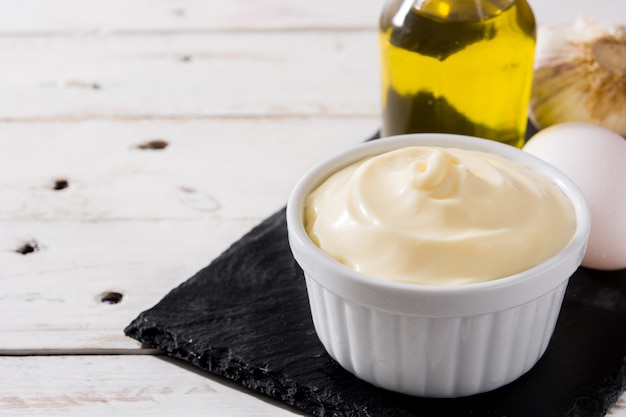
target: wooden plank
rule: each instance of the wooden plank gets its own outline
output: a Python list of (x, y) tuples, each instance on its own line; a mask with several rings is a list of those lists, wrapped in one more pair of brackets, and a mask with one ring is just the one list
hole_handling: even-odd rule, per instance
[(70, 356), (52, 357), (41, 356), (37, 357), (0, 357), (0, 411), (4, 415), (17, 416), (65, 416), (70, 415), (93, 416), (125, 415), (158, 417), (183, 416), (229, 417), (270, 416), (274, 417), (304, 415), (269, 398), (244, 391), (226, 381), (201, 372), (186, 365), (162, 357), (148, 356)]
[[(259, 219), (268, 215), (285, 203), (290, 190), (300, 175), (313, 164), (334, 152), (361, 141), (375, 133), (378, 128), (377, 117), (341, 119), (230, 119), (174, 121), (161, 120), (131, 121), (93, 121), (77, 123), (0, 123), (0, 220), (14, 222), (20, 220), (68, 220), (137, 219), (144, 220), (189, 219), (207, 220)], [(169, 146), (160, 150), (137, 148), (153, 140), (164, 140)], [(67, 189), (53, 190), (57, 179), (64, 179), (69, 183)]]
[(276, 30), (333, 28), (342, 30), (376, 27), (381, 1), (371, 0), (356, 2), (326, 0), (303, 2), (288, 0), (265, 0), (261, 2), (248, 0), (231, 0), (226, 2), (199, 0), (136, 0), (132, 2), (121, 0), (110, 0), (106, 2), (82, 0), (23, 0), (16, 2), (9, 0), (0, 0), (0, 7), (11, 12), (0, 14), (0, 34), (72, 32), (89, 33), (128, 33), (154, 31), (160, 32), (175, 31), (255, 30), (264, 29)]
[(5, 246), (0, 258), (2, 267), (0, 297), (0, 354), (60, 353), (77, 352), (82, 350), (114, 352), (123, 349), (139, 349), (139, 345), (132, 340), (124, 337), (122, 331), (140, 312), (153, 306), (168, 292), (206, 265), (240, 235), (255, 224), (255, 220), (237, 222), (208, 220), (192, 222), (147, 222), (133, 221), (8, 223), (2, 224), (3, 235), (16, 236), (26, 231), (38, 241), (39, 251), (24, 255), (10, 252)]
[(621, 396), (613, 406), (608, 411), (606, 415), (606, 417), (625, 417), (626, 415), (626, 392), (621, 395)]
[(340, 33), (330, 32), (277, 32), (264, 34), (260, 42), (258, 33), (222, 33), (166, 35), (46, 37), (0, 37), (0, 60), (3, 76), (0, 80), (0, 121), (29, 120), (72, 120), (114, 118), (161, 118), (172, 119), (265, 116), (379, 116), (378, 40), (374, 31)]
[[(114, 329), (100, 329), (94, 330), (82, 329), (74, 330), (52, 329), (32, 329), (24, 330), (18, 329), (0, 330), (0, 356), (77, 355), (147, 355), (160, 353), (155, 349), (142, 346), (134, 340), (125, 336), (121, 328)], [(32, 320), (38, 315), (41, 319), (40, 311), (35, 307)], [(25, 303), (22, 307), (29, 308), (29, 304)], [(12, 319), (16, 314), (8, 314)], [(109, 312), (104, 312), (105, 316)]]
[[(139, 313), (155, 304), (170, 290), (207, 264), (263, 218), (284, 206), (290, 190), (304, 171), (330, 154), (362, 141), (377, 129), (377, 119), (244, 120), (108, 122), (0, 124), (0, 236), (0, 333), (0, 354), (11, 354), (119, 350), (136, 350), (140, 346), (122, 335), (123, 328)], [(156, 138), (167, 141), (168, 146), (161, 150), (136, 148)], [(123, 297), (119, 304), (102, 303), (102, 296), (108, 292), (119, 292)], [(52, 190), (55, 178), (65, 178), (69, 185), (66, 189)], [(28, 252), (28, 245), (37, 250), (23, 255), (17, 251)]]
[[(0, 0), (0, 7), (9, 13), (0, 13), (0, 36), (38, 34), (64, 34), (68, 33), (93, 34), (169, 33), (223, 31), (276, 30), (309, 30), (330, 29), (343, 31), (350, 30), (375, 29), (384, 3), (373, 0), (355, 2), (347, 1), (321, 0), (310, 2), (300, 2), (292, 0), (265, 0), (261, 2), (248, 0), (233, 0), (226, 2), (199, 0), (136, 0), (132, 2), (121, 0), (110, 0), (106, 2), (82, 0), (22, 0), (18, 2), (10, 0)], [(620, 0), (598, 0), (591, 2), (584, 0), (528, 0), (539, 23), (572, 21), (580, 16), (607, 22), (626, 22), (626, 4)]]

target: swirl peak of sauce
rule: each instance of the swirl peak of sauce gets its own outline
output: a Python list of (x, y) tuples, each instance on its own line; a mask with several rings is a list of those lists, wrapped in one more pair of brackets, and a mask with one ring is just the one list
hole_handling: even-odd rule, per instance
[(573, 207), (566, 196), (551, 179), (510, 160), (483, 152), (446, 148), (413, 146), (395, 150), (359, 161), (333, 174), (308, 196), (305, 209), (305, 227), (312, 241), (330, 256), (351, 268), (371, 276), (394, 281), (427, 285), (452, 285), (486, 281), (504, 277), (523, 271), (553, 256), (566, 246), (574, 234), (575, 218)]

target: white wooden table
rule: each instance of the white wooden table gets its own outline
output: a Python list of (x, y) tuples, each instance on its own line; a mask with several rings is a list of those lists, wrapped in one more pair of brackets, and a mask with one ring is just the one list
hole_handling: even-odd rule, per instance
[[(196, 272), (261, 220), (283, 205), (294, 182), (310, 165), (373, 134), (379, 127), (378, 59), (376, 25), (382, 2), (371, 0), (229, 0), (53, 0), (0, 1), (0, 240), (0, 416), (103, 416), (112, 414), (158, 416), (290, 416), (298, 412), (168, 359), (124, 336), (123, 328), (142, 311), (156, 304), (164, 294)], [(625, 0), (532, 0), (539, 23), (572, 20), (578, 13), (608, 21), (626, 20)], [(626, 399), (624, 395), (608, 414), (626, 417)]]

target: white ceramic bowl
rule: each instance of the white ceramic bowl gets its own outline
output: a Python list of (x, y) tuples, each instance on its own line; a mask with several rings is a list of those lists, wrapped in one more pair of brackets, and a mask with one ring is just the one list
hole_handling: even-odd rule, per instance
[[(584, 254), (590, 226), (589, 211), (583, 195), (567, 177), (549, 164), (516, 148), (493, 141), (449, 134), (415, 134), (384, 138), (363, 144), (317, 165), (304, 175), (294, 188), (287, 204), (287, 221), (290, 245), (294, 256), (304, 272), (312, 316), (317, 335), (330, 355), (344, 368), (360, 378), (382, 388), (417, 396), (436, 397), (454, 397), (471, 395), (496, 389), (516, 379), (533, 367), (545, 351), (554, 330), (569, 277), (576, 271)], [(340, 264), (317, 247), (309, 238), (303, 226), (304, 199), (332, 173), (365, 157), (412, 145), (453, 147), (478, 150), (500, 155), (523, 164), (552, 178), (570, 199), (575, 209), (577, 227), (573, 239), (561, 252), (544, 262), (521, 273), (488, 282), (451, 286), (427, 286), (393, 282), (365, 275)]]

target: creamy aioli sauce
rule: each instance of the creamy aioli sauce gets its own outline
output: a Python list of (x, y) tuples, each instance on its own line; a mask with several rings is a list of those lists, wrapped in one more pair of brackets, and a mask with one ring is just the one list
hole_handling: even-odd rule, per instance
[(351, 268), (371, 276), (394, 281), (428, 285), (454, 285), (492, 280), (520, 272), (540, 263), (563, 249), (572, 238), (575, 228), (574, 210), (567, 198), (552, 180), (521, 165), (498, 156), (476, 151), (418, 146), (396, 150), (363, 160), (336, 172), (307, 197), (305, 212), (305, 227), (313, 242), (335, 259)]

